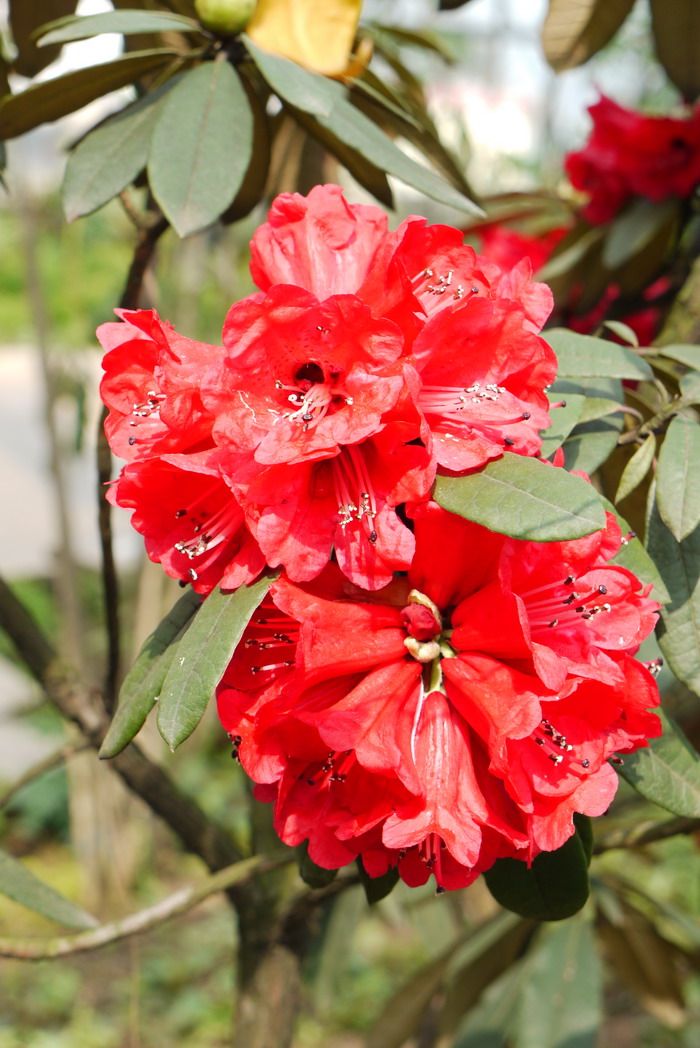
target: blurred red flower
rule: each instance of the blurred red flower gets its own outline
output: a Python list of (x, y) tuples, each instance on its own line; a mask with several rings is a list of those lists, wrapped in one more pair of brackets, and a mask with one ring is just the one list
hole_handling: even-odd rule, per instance
[(684, 118), (649, 116), (624, 108), (605, 95), (589, 109), (594, 126), (584, 148), (568, 155), (565, 161), (565, 169), (573, 186), (589, 194), (589, 200), (582, 210), (583, 217), (594, 226), (611, 220), (630, 198), (636, 196), (658, 201), (671, 197), (688, 198), (700, 181), (700, 108), (696, 108)]
[(359, 856), (372, 877), (396, 865), (407, 884), (425, 883), (432, 871), (440, 888), (464, 887), (502, 855), (530, 860), (541, 851), (559, 848), (573, 832), (573, 813), (603, 814), (615, 793), (617, 777), (607, 762), (616, 752), (634, 750), (659, 733), (658, 719), (647, 710), (659, 702), (653, 676), (632, 656), (654, 625), (658, 606), (631, 572), (610, 562), (621, 546), (621, 534), (611, 514), (603, 531), (575, 541), (545, 544), (512, 540), (450, 514), (430, 502), (413, 508), (417, 551), (408, 574), (373, 594), (360, 592), (331, 564), (311, 583), (301, 586), (280, 578), (251, 622), (218, 689), (219, 714), (246, 772), (258, 785), (257, 796), (274, 803), (276, 831), (289, 846), (308, 840), (310, 858), (323, 867), (336, 868)]

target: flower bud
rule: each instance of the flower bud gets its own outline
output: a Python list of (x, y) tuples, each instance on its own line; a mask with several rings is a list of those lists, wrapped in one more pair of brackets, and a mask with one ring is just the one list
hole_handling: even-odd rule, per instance
[(246, 27), (252, 15), (256, 5), (256, 0), (195, 0), (195, 8), (197, 16), (204, 27), (209, 30), (220, 35), (231, 36), (242, 32)]

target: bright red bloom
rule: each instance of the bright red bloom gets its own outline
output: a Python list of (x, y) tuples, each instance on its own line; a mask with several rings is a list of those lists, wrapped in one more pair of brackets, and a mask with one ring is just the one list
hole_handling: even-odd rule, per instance
[[(307, 196), (281, 195), (252, 242), (252, 272), (263, 290), (232, 306), (225, 321), (222, 347), (197, 343), (179, 336), (150, 311), (124, 314), (125, 325), (105, 324), (100, 333), (107, 350), (102, 396), (111, 409), (106, 429), (113, 449), (133, 463), (111, 494), (115, 503), (131, 506), (151, 551), (173, 570), (180, 561), (166, 551), (185, 552), (201, 581), (197, 532), (172, 544), (173, 527), (154, 512), (144, 485), (136, 483), (138, 463), (157, 458), (164, 470), (163, 488), (176, 487), (174, 469), (217, 477), (230, 491), (231, 506), (216, 513), (219, 556), (206, 558), (206, 576), (214, 585), (215, 565), (229, 579), (251, 569), (243, 529), (251, 535), (270, 566), (282, 565), (294, 581), (308, 581), (325, 568), (333, 549), (342, 570), (357, 586), (378, 589), (410, 565), (415, 540), (396, 510), (402, 503), (426, 500), (438, 467), (462, 474), (510, 451), (536, 455), (541, 445), (540, 431), (549, 425), (546, 387), (555, 379), (556, 357), (538, 333), (552, 306), (548, 288), (532, 282), (527, 261), (506, 273), (464, 245), (460, 231), (410, 217), (392, 234), (379, 208), (347, 205), (338, 186), (320, 186)], [(148, 468), (149, 490), (159, 490), (158, 465)], [(230, 571), (223, 549), (236, 550)], [(182, 481), (186, 487), (202, 483), (189, 477)]]
[(308, 838), (311, 859), (332, 869), (359, 855), (373, 877), (395, 864), (408, 884), (424, 883), (432, 870), (440, 887), (464, 887), (502, 855), (529, 860), (541, 851), (557, 849), (573, 832), (573, 813), (602, 814), (615, 794), (616, 775), (607, 762), (616, 752), (634, 750), (659, 733), (657, 718), (646, 709), (659, 701), (653, 677), (632, 655), (653, 628), (657, 606), (632, 573), (609, 562), (621, 546), (621, 534), (611, 515), (603, 532), (572, 542), (539, 544), (506, 539), (427, 503), (415, 508), (416, 553), (408, 574), (373, 595), (356, 591), (332, 564), (312, 583), (301, 586), (279, 579), (251, 622), (218, 690), (219, 713), (248, 775), (260, 785), (259, 797), (275, 803), (275, 825), (283, 841), (293, 846)]
[(688, 198), (700, 181), (700, 108), (696, 108), (685, 118), (647, 116), (622, 107), (604, 95), (589, 109), (594, 126), (584, 148), (567, 156), (565, 168), (573, 186), (589, 194), (590, 198), (581, 213), (592, 224), (597, 225), (609, 221), (633, 195), (659, 202), (669, 197)]
[(504, 270), (512, 269), (525, 258), (529, 259), (534, 272), (541, 268), (548, 260), (557, 245), (568, 231), (568, 227), (564, 226), (554, 228), (538, 236), (523, 233), (499, 223), (492, 223), (478, 229), (481, 253)]

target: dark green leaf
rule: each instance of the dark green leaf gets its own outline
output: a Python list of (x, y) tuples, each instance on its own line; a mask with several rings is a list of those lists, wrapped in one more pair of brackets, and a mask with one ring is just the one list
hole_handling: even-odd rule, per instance
[(453, 1048), (507, 1048), (512, 1045), (512, 1033), (518, 1001), (528, 974), (527, 957), (510, 966), (485, 992), (482, 999), (466, 1018), (459, 1030)]
[(77, 929), (87, 929), (96, 927), (98, 923), (95, 918), (37, 878), (28, 868), (4, 851), (0, 851), (0, 893), (60, 924)]
[(82, 69), (31, 86), (19, 94), (8, 96), (0, 102), (0, 139), (9, 139), (22, 134), (46, 122), (56, 120), (80, 108), (97, 98), (114, 90), (131, 84), (147, 73), (153, 72), (172, 62), (175, 56), (172, 50), (164, 48), (145, 52), (136, 52), (103, 64)]
[(488, 887), (495, 899), (506, 908), (525, 917), (548, 921), (561, 920), (578, 912), (586, 902), (589, 892), (586, 852), (581, 838), (576, 831), (563, 846), (554, 852), (542, 852), (534, 859), (530, 867), (524, 861), (508, 858), (500, 859), (484, 875)]
[(688, 101), (694, 101), (700, 94), (700, 8), (695, 0), (651, 0), (652, 28), (657, 57), (670, 79)]
[(605, 526), (604, 512), (594, 489), (582, 479), (532, 458), (506, 453), (502, 458), (488, 463), (480, 472), (461, 478), (437, 477), (433, 498), (443, 507), (491, 530), (529, 541), (561, 541), (581, 537)]
[(179, 15), (163, 12), (139, 10), (119, 10), (92, 15), (63, 18), (42, 26), (41, 32), (36, 34), (39, 46), (85, 39), (103, 33), (113, 33), (128, 34), (172, 31), (187, 32), (201, 32), (201, 27), (196, 21)]
[(651, 433), (636, 450), (625, 466), (620, 479), (614, 501), (619, 502), (633, 492), (646, 477), (652, 465), (656, 450), (656, 437)]
[(676, 723), (660, 710), (656, 710), (662, 722), (663, 733), (660, 738), (652, 739), (647, 747), (625, 755), (623, 764), (618, 773), (644, 797), (676, 815), (691, 818), (700, 818), (700, 757)]
[(9, 22), (13, 41), (17, 50), (17, 54), (12, 64), (13, 71), (23, 76), (32, 78), (57, 58), (61, 47), (57, 45), (43, 51), (38, 50), (33, 37), (38, 27), (51, 20), (72, 15), (77, 5), (78, 0), (10, 0), (9, 9)]
[(656, 565), (643, 545), (631, 529), (628, 523), (617, 510), (611, 502), (601, 495), (600, 499), (605, 509), (614, 515), (623, 537), (622, 546), (611, 562), (620, 565), (630, 571), (639, 578), (642, 583), (653, 585), (653, 598), (663, 603), (670, 600), (670, 596)]
[(373, 905), (389, 895), (399, 881), (398, 870), (394, 867), (390, 868), (386, 873), (378, 877), (370, 877), (363, 866), (361, 858), (357, 858), (357, 864), (360, 878), (368, 904)]
[(259, 70), (271, 88), (286, 102), (294, 108), (312, 114), (320, 124), (376, 166), (434, 199), (463, 211), (482, 214), (481, 209), (427, 168), (413, 161), (374, 123), (348, 101), (345, 90), (340, 84), (305, 70), (288, 60), (264, 51), (244, 36), (247, 47)]
[(649, 511), (647, 525), (647, 548), (669, 592), (670, 602), (662, 608), (658, 642), (674, 674), (695, 693), (700, 693), (700, 527), (696, 529), (681, 542), (677, 542), (661, 518), (656, 504), (653, 484), (649, 496)]
[(372, 24), (368, 27), (373, 38), (376, 34), (391, 38), (399, 45), (407, 45), (434, 52), (442, 57), (446, 62), (451, 63), (456, 62), (456, 55), (450, 44), (450, 39), (429, 30), (423, 30), (419, 31), (407, 29), (396, 25), (379, 24)]
[(576, 831), (581, 841), (586, 859), (587, 865), (590, 865), (593, 852), (593, 838), (592, 821), (588, 816), (578, 813), (574, 813), (573, 819)]
[(558, 72), (578, 66), (587, 61), (607, 44), (624, 22), (633, 6), (634, 0), (549, 0), (549, 7), (542, 31), (542, 42), (546, 58), (552, 68)]
[(693, 531), (700, 522), (700, 426), (697, 421), (686, 416), (675, 416), (668, 429), (659, 456), (656, 481), (657, 489), (657, 505), (662, 519), (677, 540), (681, 541)]
[(305, 841), (296, 848), (299, 873), (303, 881), (310, 887), (316, 889), (325, 887), (333, 881), (337, 875), (338, 869), (327, 869), (319, 866), (311, 860), (308, 854), (308, 842)]
[(66, 219), (70, 221), (99, 209), (131, 183), (146, 166), (152, 132), (159, 114), (161, 97), (175, 84), (172, 78), (159, 89), (143, 96), (140, 100), (94, 130), (77, 145), (68, 158), (62, 189), (63, 206)]
[(558, 358), (558, 378), (584, 378), (653, 379), (653, 374), (647, 362), (627, 346), (558, 328), (547, 330), (545, 336)]
[(676, 198), (670, 198), (661, 202), (654, 202), (640, 198), (635, 200), (616, 218), (607, 231), (604, 243), (602, 257), (603, 265), (610, 270), (616, 269), (643, 250), (645, 246), (651, 242), (663, 226), (669, 223), (679, 211), (680, 203)]
[(617, 444), (624, 425), (623, 415), (610, 416), (576, 426), (563, 445), (566, 469), (571, 470), (580, 470), (590, 475), (605, 462)]
[(191, 590), (184, 594), (144, 643), (135, 662), (123, 682), (116, 711), (109, 729), (100, 749), (99, 755), (102, 759), (115, 757), (137, 734), (157, 700), (164, 680), (177, 651), (176, 640), (182, 633), (201, 604), (201, 596)]
[(249, 167), (253, 143), (253, 116), (250, 103), (236, 71), (227, 60), (204, 63), (185, 74), (165, 100), (152, 136), (148, 170), (151, 188), (163, 211), (179, 235), (183, 237), (209, 226), (229, 207), (241, 185)]
[(541, 457), (548, 458), (560, 447), (567, 436), (578, 422), (584, 407), (586, 399), (583, 395), (572, 394), (566, 397), (565, 406), (550, 409), (551, 427), (547, 430), (542, 431), (542, 446), (540, 452)]
[(570, 920), (543, 930), (532, 953), (514, 1027), (515, 1048), (596, 1048), (602, 1016), (602, 971), (590, 920), (580, 913)]
[(172, 750), (176, 749), (196, 728), (217, 685), (221, 679), (252, 614), (264, 598), (273, 580), (271, 577), (265, 577), (250, 586), (242, 586), (231, 594), (216, 590), (207, 597), (186, 635), (178, 646), (177, 653), (163, 683), (159, 704), (158, 727), (163, 737)]

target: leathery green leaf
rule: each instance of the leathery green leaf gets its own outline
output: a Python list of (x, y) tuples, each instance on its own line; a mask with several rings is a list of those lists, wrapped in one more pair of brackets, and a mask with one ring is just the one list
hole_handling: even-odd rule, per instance
[(97, 926), (98, 922), (88, 913), (37, 878), (30, 870), (8, 853), (0, 850), (0, 893), (28, 908), (62, 925), (77, 929), (89, 929)]
[(679, 415), (673, 419), (668, 429), (660, 452), (657, 471), (657, 503), (661, 518), (679, 542), (688, 536), (700, 522), (700, 473), (697, 468), (700, 463), (700, 424), (689, 416)]
[(542, 30), (542, 43), (546, 59), (555, 72), (573, 68), (585, 62), (598, 52), (608, 42), (621, 26), (632, 8), (634, 0), (575, 0), (549, 0), (549, 7)]
[(209, 226), (229, 207), (241, 185), (249, 166), (253, 144), (253, 116), (248, 98), (237, 72), (228, 61), (204, 62), (186, 73), (165, 100), (152, 136), (148, 165), (149, 180), (153, 194), (178, 234), (183, 237)]
[(656, 437), (651, 433), (636, 450), (625, 466), (621, 476), (615, 498), (616, 502), (621, 501), (635, 490), (647, 475), (652, 464), (656, 449)]
[(525, 861), (509, 858), (499, 859), (484, 875), (488, 888), (496, 900), (504, 907), (524, 917), (550, 921), (562, 920), (578, 912), (586, 902), (589, 892), (587, 855), (583, 840), (577, 830), (560, 849), (552, 852), (540, 852), (529, 867)]
[(36, 36), (40, 47), (85, 39), (104, 33), (135, 34), (171, 31), (186, 32), (201, 32), (201, 26), (195, 21), (184, 16), (163, 12), (139, 10), (120, 10), (91, 15), (66, 17), (44, 25)]
[(494, 531), (524, 540), (537, 541), (561, 541), (581, 537), (605, 526), (605, 514), (595, 490), (581, 478), (532, 458), (505, 453), (501, 459), (490, 462), (478, 473), (460, 478), (437, 477), (433, 497), (444, 508)]
[(267, 576), (249, 586), (242, 586), (232, 593), (212, 592), (204, 602), (194, 622), (181, 642), (161, 689), (158, 714), (158, 727), (167, 744), (174, 750), (192, 733), (201, 719), (208, 703), (215, 690), (252, 615), (267, 593), (274, 578)]
[(558, 362), (558, 379), (575, 378), (610, 378), (640, 380), (653, 378), (653, 373), (645, 360), (628, 347), (613, 342), (575, 333), (560, 327), (546, 331), (545, 337), (557, 356)]
[(662, 722), (663, 733), (661, 737), (651, 740), (648, 747), (640, 749), (624, 756), (624, 764), (618, 769), (620, 775), (644, 797), (676, 815), (691, 818), (700, 818), (700, 756), (675, 722), (661, 711), (657, 711)]
[(605, 509), (614, 515), (622, 535), (622, 546), (611, 562), (630, 570), (643, 584), (652, 584), (653, 588), (652, 597), (662, 603), (670, 601), (670, 595), (667, 588), (655, 563), (637, 536), (631, 529), (629, 524), (612, 503), (601, 495), (601, 501)]
[(177, 651), (176, 641), (186, 628), (201, 604), (202, 597), (191, 590), (182, 596), (144, 643), (120, 690), (117, 708), (108, 732), (99, 751), (99, 756), (104, 759), (114, 757), (136, 736), (156, 702), (168, 670)]
[(540, 456), (548, 459), (562, 444), (579, 420), (585, 404), (586, 398), (582, 395), (571, 394), (567, 396), (563, 406), (550, 408), (551, 428), (542, 431), (542, 444)]

